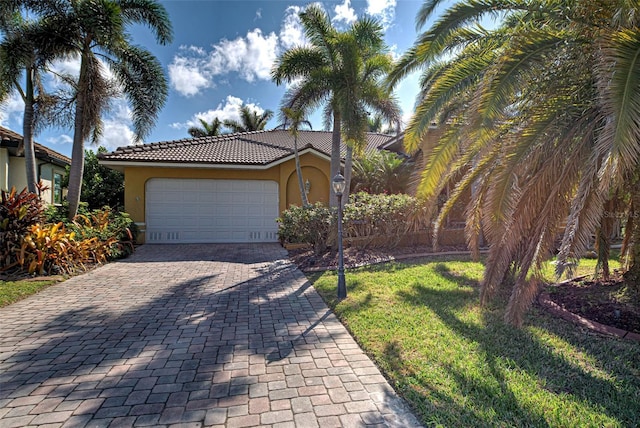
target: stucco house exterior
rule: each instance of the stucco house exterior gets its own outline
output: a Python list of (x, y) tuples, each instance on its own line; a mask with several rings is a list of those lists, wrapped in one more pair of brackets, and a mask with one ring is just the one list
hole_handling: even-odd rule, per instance
[[(46, 190), (41, 193), (41, 199), (47, 204), (61, 204), (67, 190), (62, 187), (62, 182), (65, 172), (65, 168), (71, 164), (70, 158), (40, 144), (34, 143), (36, 162), (36, 172), (38, 180), (45, 186)], [(19, 191), (27, 187), (25, 159), (20, 147), (23, 140), (22, 135), (0, 126), (0, 189), (7, 191), (14, 187)]]
[[(300, 205), (301, 201), (295, 166), (293, 137), (287, 130), (269, 130), (208, 137), (194, 138), (122, 147), (113, 152), (99, 155), (100, 164), (123, 172), (125, 176), (125, 209), (140, 228), (139, 241), (153, 243), (276, 242), (278, 226), (275, 219), (292, 204)], [(330, 180), (331, 132), (317, 131), (299, 131), (298, 148), (303, 175), (310, 202), (329, 201)], [(380, 149), (394, 137), (384, 134), (368, 133), (367, 150)]]

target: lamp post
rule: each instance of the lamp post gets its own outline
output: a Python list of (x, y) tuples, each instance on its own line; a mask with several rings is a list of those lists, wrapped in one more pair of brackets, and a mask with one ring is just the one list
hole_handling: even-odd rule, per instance
[(338, 199), (338, 250), (339, 254), (338, 269), (338, 282), (337, 295), (338, 299), (343, 299), (347, 297), (344, 269), (343, 242), (343, 232), (342, 209), (342, 197), (346, 184), (344, 177), (339, 173), (333, 178), (332, 183), (333, 189)]

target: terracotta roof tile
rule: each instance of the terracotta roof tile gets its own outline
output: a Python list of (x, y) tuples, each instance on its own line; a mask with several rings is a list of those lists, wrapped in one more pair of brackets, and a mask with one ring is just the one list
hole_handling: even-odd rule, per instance
[[(181, 163), (185, 162), (194, 163), (239, 165), (266, 165), (294, 154), (294, 139), (287, 130), (271, 130), (222, 135), (215, 137), (203, 137), (121, 147), (113, 152), (98, 155), (101, 159), (111, 161)], [(321, 131), (300, 131), (298, 137), (298, 149), (311, 148), (330, 157), (331, 151), (331, 132)], [(368, 133), (368, 141), (367, 150), (377, 149), (393, 137), (384, 134)]]
[[(71, 165), (71, 158), (61, 154), (41, 144), (34, 142), (35, 154), (37, 158), (51, 161), (63, 165)], [(0, 145), (8, 145), (13, 143), (17, 144), (22, 142), (23, 136), (11, 130), (0, 126)]]

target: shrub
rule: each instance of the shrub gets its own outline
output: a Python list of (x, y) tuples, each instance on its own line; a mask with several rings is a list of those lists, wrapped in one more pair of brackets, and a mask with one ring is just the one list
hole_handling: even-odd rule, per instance
[(70, 228), (76, 232), (76, 234), (86, 240), (93, 239), (104, 243), (106, 250), (106, 259), (111, 260), (124, 257), (132, 253), (134, 248), (133, 245), (137, 231), (135, 224), (128, 214), (123, 212), (113, 212), (107, 205), (102, 209), (98, 210), (94, 210), (87, 214), (81, 214), (77, 216)]
[(23, 246), (23, 239), (32, 225), (43, 220), (43, 205), (37, 194), (28, 192), (26, 188), (19, 193), (13, 187), (10, 192), (1, 191), (0, 198), (0, 270), (7, 270), (19, 265), (19, 256)]
[(50, 207), (45, 210), (38, 196), (25, 190), (18, 194), (13, 188), (11, 192), (2, 192), (0, 208), (0, 270), (24, 270), (32, 274), (70, 273), (76, 270), (85, 268), (87, 264), (103, 263), (109, 260), (126, 256), (133, 251), (133, 233), (134, 223), (126, 213), (113, 212), (109, 207), (99, 210), (87, 211), (85, 207), (80, 215), (72, 222), (66, 221), (66, 211), (64, 207)]
[[(396, 246), (408, 233), (426, 228), (426, 217), (423, 209), (417, 199), (408, 195), (399, 194), (395, 195), (373, 195), (362, 192), (351, 196), (352, 202), (345, 205), (344, 212), (344, 238), (350, 241), (351, 245), (357, 247), (380, 246)], [(320, 203), (306, 207), (300, 207), (294, 206), (285, 211), (279, 219), (279, 238), (282, 243), (305, 243), (313, 245), (315, 252), (320, 253), (326, 250), (329, 241), (335, 238), (337, 216), (335, 212)]]
[(345, 237), (353, 240), (352, 244), (359, 247), (378, 246), (396, 246), (409, 233), (426, 228), (425, 215), (421, 205), (416, 198), (405, 194), (386, 195), (382, 194), (374, 195), (363, 192), (351, 196), (351, 202), (346, 205), (344, 211), (344, 219)]
[(330, 209), (319, 202), (303, 207), (293, 206), (283, 212), (281, 217), (277, 219), (279, 226), (278, 234), (281, 243), (304, 243), (311, 244), (314, 248), (314, 252), (319, 253), (325, 251), (328, 245), (328, 241), (335, 224), (335, 218)]

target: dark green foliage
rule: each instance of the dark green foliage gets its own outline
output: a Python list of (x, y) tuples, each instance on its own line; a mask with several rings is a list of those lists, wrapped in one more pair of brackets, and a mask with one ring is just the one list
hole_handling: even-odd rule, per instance
[(43, 207), (42, 202), (37, 194), (29, 192), (26, 188), (18, 193), (14, 187), (10, 192), (0, 191), (0, 271), (10, 269), (18, 264), (18, 256), (21, 250), (23, 243), (23, 238), (27, 233), (30, 226), (43, 220)]
[(395, 153), (387, 151), (380, 151), (368, 154), (354, 161), (351, 188), (352, 192), (365, 192), (373, 194), (384, 193), (388, 194), (401, 193), (406, 191), (413, 170), (412, 165), (408, 160)]
[[(373, 246), (393, 246), (398, 244), (408, 233), (426, 228), (422, 221), (425, 217), (421, 205), (415, 198), (408, 195), (373, 195), (363, 192), (352, 195), (352, 201), (344, 206), (344, 237), (353, 246), (363, 248)], [(305, 207), (293, 206), (286, 210), (278, 220), (280, 224), (279, 233), (280, 241), (284, 243), (306, 243), (312, 245), (317, 254), (325, 251), (330, 240), (335, 238), (337, 216), (335, 211), (319, 203)]]
[(361, 238), (351, 244), (358, 247), (381, 246), (396, 246), (410, 232), (426, 229), (427, 225), (423, 224), (423, 219), (426, 218), (423, 214), (421, 205), (416, 198), (403, 194), (386, 195), (382, 194), (373, 195), (362, 192), (352, 195), (352, 201), (345, 206), (344, 215), (345, 238)]
[(283, 212), (281, 217), (276, 220), (280, 223), (278, 234), (281, 243), (307, 243), (313, 245), (315, 252), (320, 253), (326, 250), (331, 232), (335, 227), (336, 217), (333, 211), (318, 201), (316, 204), (301, 207), (293, 206)]
[[(90, 150), (85, 150), (85, 163), (82, 181), (81, 197), (81, 201), (86, 203), (90, 210), (102, 208), (108, 206), (116, 210), (124, 208), (124, 174), (99, 164), (97, 155), (101, 153), (106, 153), (107, 149), (101, 146), (96, 153)], [(63, 185), (66, 187), (68, 184), (69, 175), (67, 170)]]

